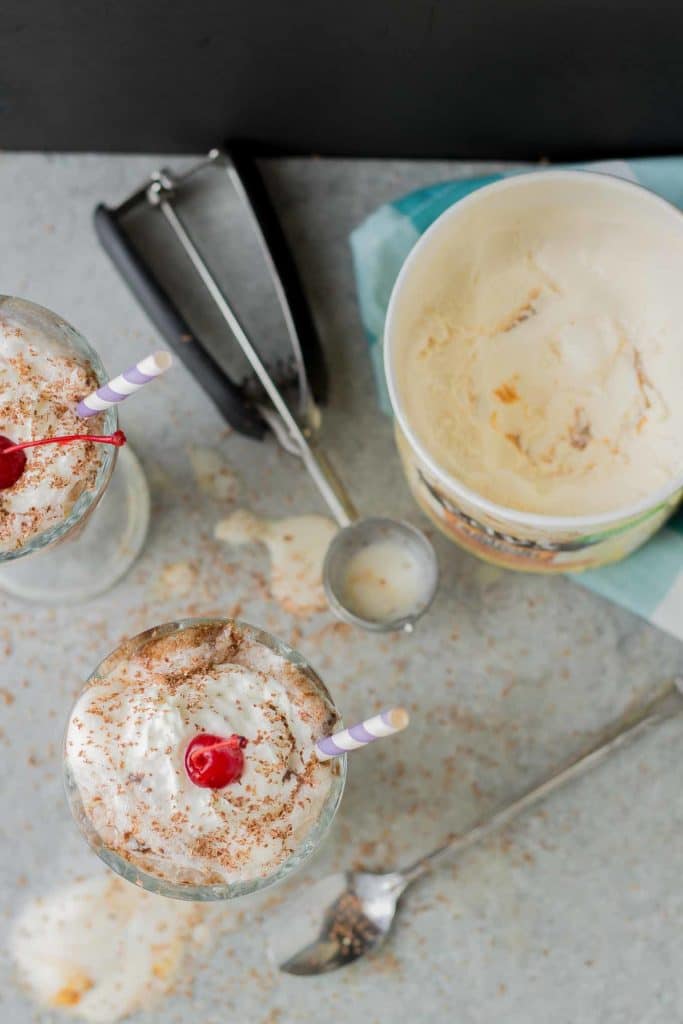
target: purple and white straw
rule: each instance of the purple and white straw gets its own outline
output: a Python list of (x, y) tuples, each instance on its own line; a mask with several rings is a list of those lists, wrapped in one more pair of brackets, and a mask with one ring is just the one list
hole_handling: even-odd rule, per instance
[(315, 751), (319, 760), (326, 760), (364, 746), (374, 741), (394, 734), (405, 729), (409, 722), (409, 715), (404, 707), (395, 707), (386, 710), (351, 727), (317, 741)]
[(125, 399), (168, 370), (173, 361), (170, 353), (162, 350), (151, 354), (80, 401), (77, 407), (77, 415), (83, 418), (88, 418), (111, 407)]

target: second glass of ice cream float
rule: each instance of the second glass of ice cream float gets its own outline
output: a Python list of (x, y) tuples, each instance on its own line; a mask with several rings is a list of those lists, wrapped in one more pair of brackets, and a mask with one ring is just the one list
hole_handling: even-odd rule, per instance
[(131, 882), (162, 896), (195, 901), (227, 900), (259, 891), (285, 878), (301, 866), (323, 841), (341, 800), (346, 776), (346, 755), (320, 762), (314, 754), (314, 742), (339, 726), (340, 719), (326, 687), (303, 657), (282, 641), (257, 628), (233, 620), (191, 619), (166, 623), (125, 642), (95, 669), (72, 710), (65, 738), (64, 768), (67, 797), (75, 819), (90, 846), (110, 868)]

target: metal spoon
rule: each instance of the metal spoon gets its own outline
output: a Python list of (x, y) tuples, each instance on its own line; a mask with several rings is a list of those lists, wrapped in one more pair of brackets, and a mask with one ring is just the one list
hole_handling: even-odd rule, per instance
[[(340, 618), (371, 631), (412, 630), (415, 621), (424, 614), (432, 602), (438, 583), (438, 566), (434, 549), (425, 534), (403, 521), (384, 518), (360, 518), (344, 487), (321, 449), (314, 443), (311, 430), (304, 431), (298, 423), (196, 245), (171, 202), (176, 181), (168, 171), (158, 171), (147, 191), (149, 202), (162, 212), (217, 306), (272, 403), (273, 409), (260, 410), (285, 449), (300, 456), (311, 478), (340, 528), (331, 545), (325, 565), (323, 582), (331, 608)], [(411, 551), (419, 579), (414, 606), (406, 613), (392, 619), (371, 619), (364, 617), (348, 601), (345, 584), (348, 560), (361, 549), (390, 539), (400, 549)]]
[(348, 965), (381, 946), (391, 929), (400, 898), (408, 886), (434, 868), (441, 860), (464, 851), (505, 826), (559, 788), (602, 762), (614, 751), (641, 734), (683, 710), (683, 679), (677, 679), (662, 695), (634, 713), (625, 716), (607, 730), (601, 741), (551, 775), (547, 780), (463, 835), (453, 837), (403, 870), (386, 873), (357, 871), (335, 874), (308, 888), (296, 904), (285, 906), (281, 914), (283, 926), (272, 934), (271, 951), (280, 970), (293, 975), (315, 975), (329, 972)]

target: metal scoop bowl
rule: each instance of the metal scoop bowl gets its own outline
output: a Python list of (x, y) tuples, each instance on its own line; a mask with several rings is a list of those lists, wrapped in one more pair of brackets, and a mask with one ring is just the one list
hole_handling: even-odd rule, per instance
[[(383, 632), (403, 630), (410, 633), (416, 621), (427, 611), (433, 600), (438, 584), (439, 573), (437, 559), (432, 545), (423, 532), (406, 522), (383, 517), (367, 517), (341, 529), (329, 546), (323, 566), (323, 585), (331, 608), (340, 619), (370, 631)], [(358, 553), (377, 544), (384, 545), (388, 542), (407, 553), (415, 567), (417, 587), (411, 607), (401, 609), (387, 617), (371, 617), (363, 614), (348, 587), (349, 566)]]

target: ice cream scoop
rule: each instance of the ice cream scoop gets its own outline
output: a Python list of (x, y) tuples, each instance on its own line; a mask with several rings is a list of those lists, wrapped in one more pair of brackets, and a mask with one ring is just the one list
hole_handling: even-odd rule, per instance
[[(324, 577), (326, 591), (332, 610), (342, 619), (371, 631), (389, 631), (410, 628), (431, 604), (438, 582), (438, 571), (435, 553), (428, 539), (411, 525), (398, 520), (384, 519), (361, 519), (346, 491), (321, 449), (314, 443), (311, 429), (300, 426), (176, 210), (169, 200), (172, 193), (172, 182), (160, 173), (150, 187), (153, 200), (168, 221), (259, 380), (273, 407), (260, 410), (285, 449), (299, 456), (341, 530), (332, 544)], [(361, 550), (387, 541), (390, 533), (394, 546), (413, 552), (412, 571), (414, 578), (406, 582), (406, 568), (401, 569), (399, 582), (391, 584), (402, 591), (403, 595), (412, 594), (414, 599), (410, 604), (399, 602), (395, 611), (390, 604), (378, 602), (369, 607), (348, 588), (347, 558), (357, 557)], [(397, 564), (395, 559), (387, 562), (386, 573), (394, 573)]]

